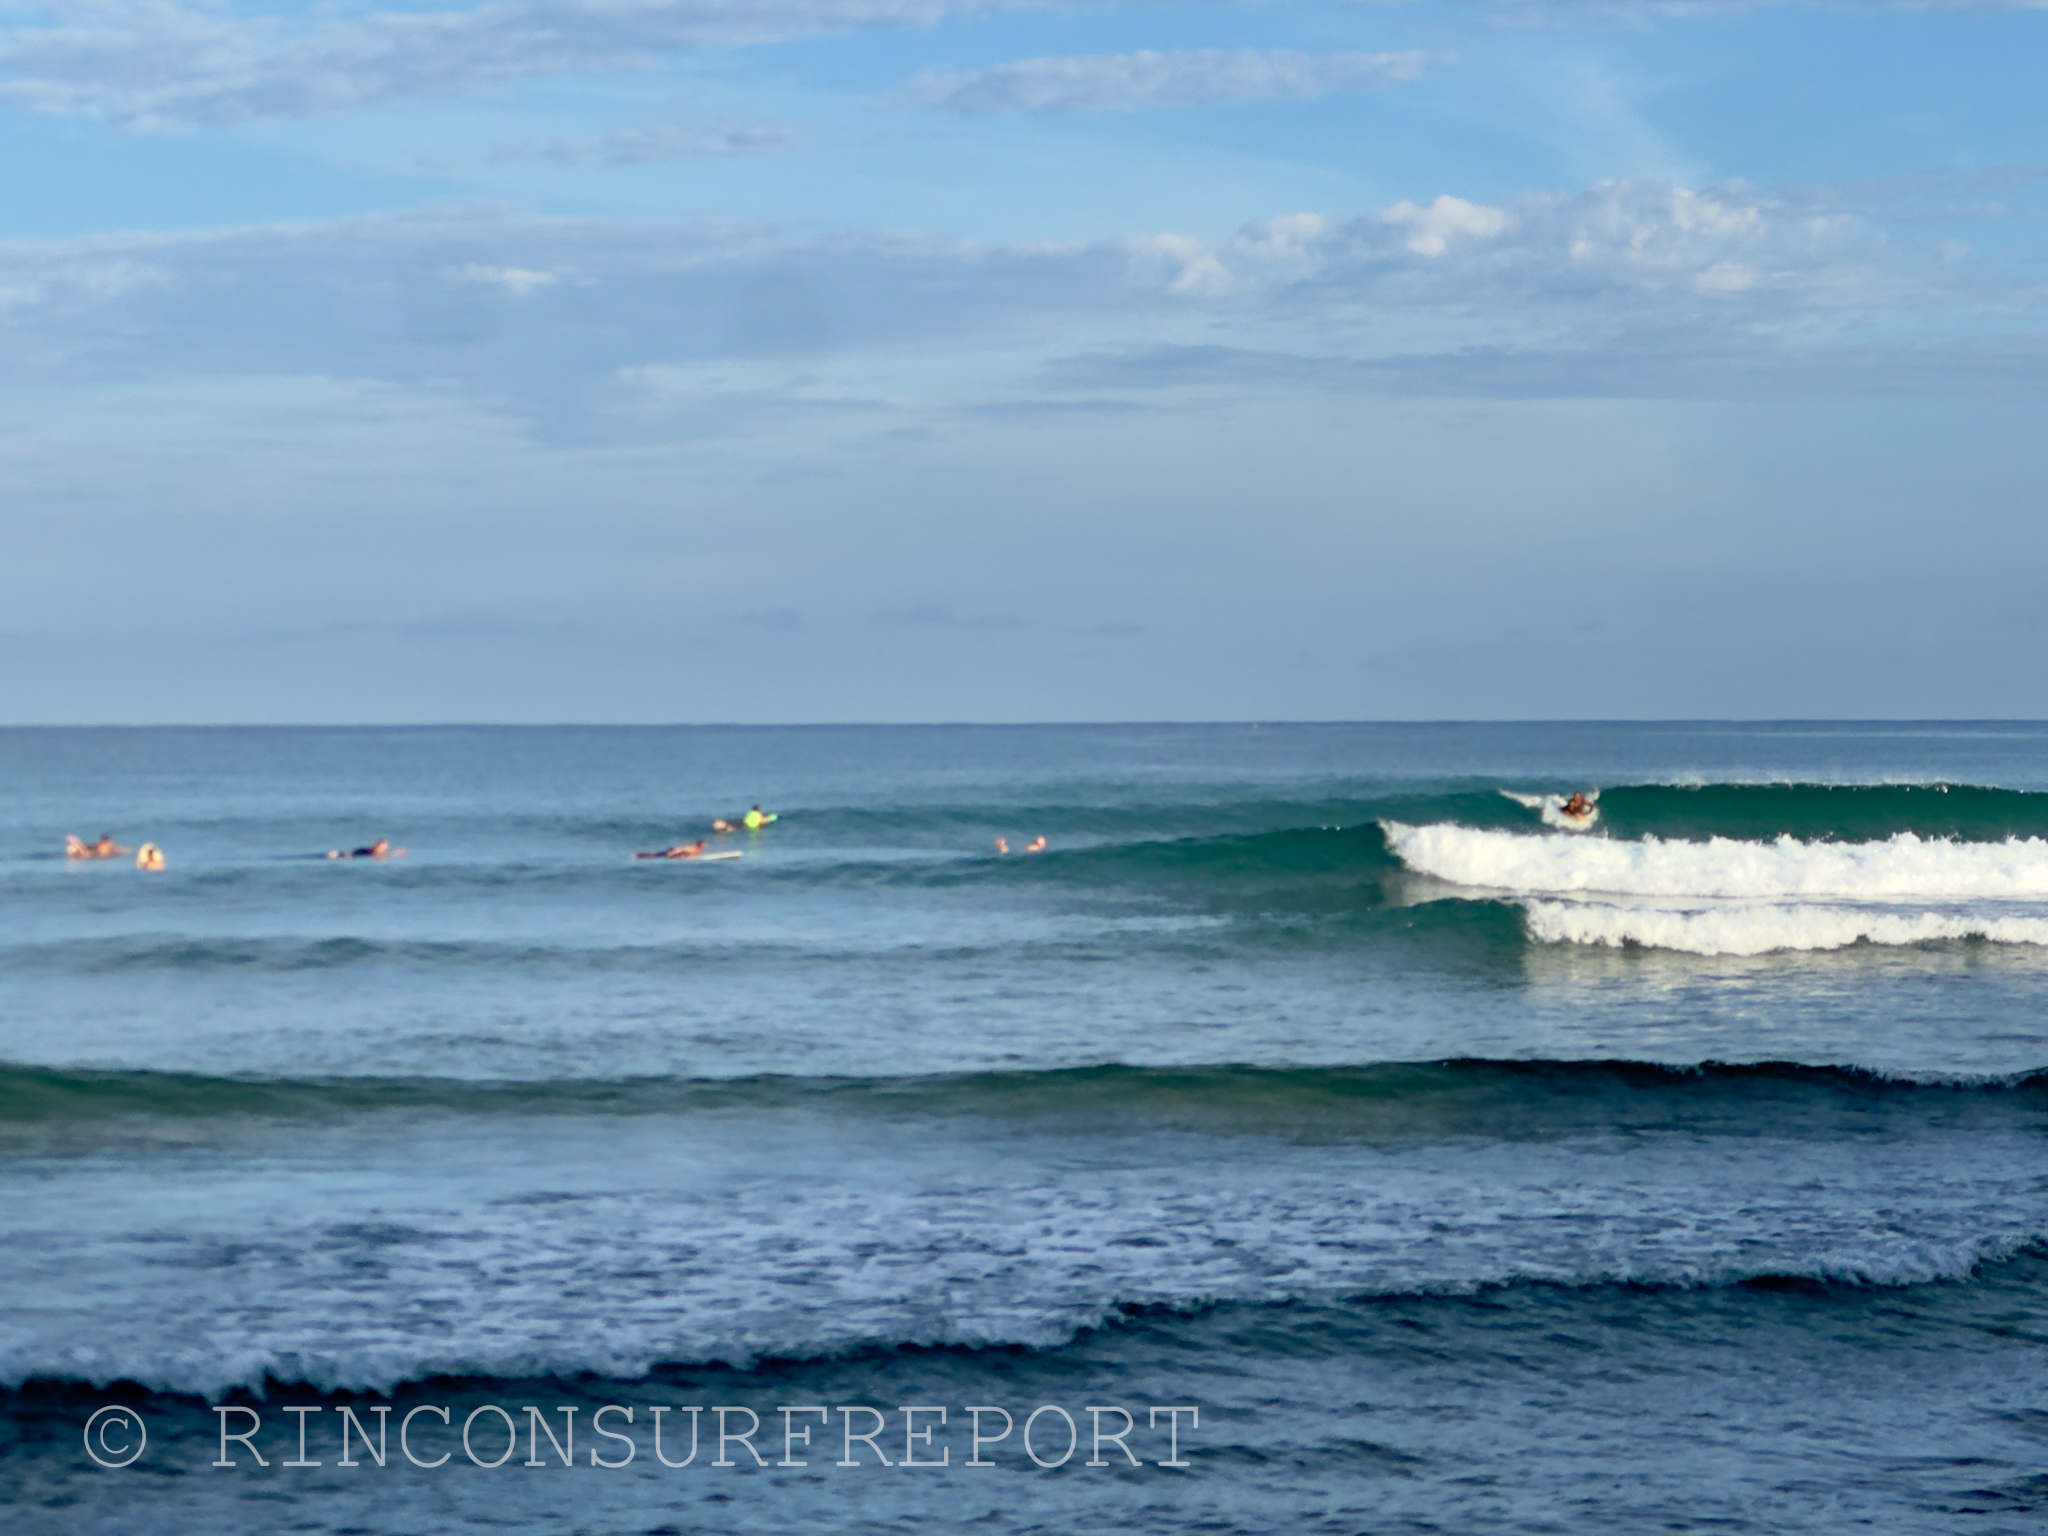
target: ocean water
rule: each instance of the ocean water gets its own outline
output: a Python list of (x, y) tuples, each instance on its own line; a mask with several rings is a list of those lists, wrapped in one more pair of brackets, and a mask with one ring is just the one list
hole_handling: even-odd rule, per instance
[[(0, 1503), (8, 1532), (1560, 1531), (2037, 1532), (2048, 1510), (2048, 726), (1678, 725), (0, 731)], [(718, 863), (632, 860), (759, 802), (781, 817)], [(66, 834), (163, 847), (165, 871), (63, 857)], [(328, 860), (381, 835), (405, 857)], [(88, 1420), (111, 1408), (121, 1429), (89, 1455)], [(1572, 790), (1597, 794), (1589, 825), (1561, 809)]]

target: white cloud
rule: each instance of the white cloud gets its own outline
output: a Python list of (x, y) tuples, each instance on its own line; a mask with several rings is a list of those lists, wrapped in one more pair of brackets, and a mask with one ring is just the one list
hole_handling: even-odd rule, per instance
[(1761, 241), (1767, 232), (1763, 211), (1756, 203), (1735, 197), (1706, 195), (1684, 187), (1656, 188), (1606, 182), (1579, 215), (1569, 248), (1575, 260), (1623, 262), (1646, 268), (1669, 268), (1690, 265), (1702, 247), (1748, 246)]
[[(133, 129), (169, 129), (339, 112), (397, 99), (456, 95), (527, 78), (647, 69), (680, 52), (771, 43), (853, 31), (930, 26), (950, 16), (1134, 3), (1130, 0), (506, 0), (382, 9), (354, 0), (312, 6), (305, 22), (258, 0), (10, 0), (0, 15), (0, 99), (38, 112), (96, 116)], [(1433, 61), (1423, 54), (1201, 50), (1026, 61), (975, 73), (930, 73), (912, 82), (911, 95), (962, 111), (1080, 111), (1314, 97), (1333, 90), (1411, 78)], [(1492, 0), (1497, 9), (1607, 14), (1618, 20), (1752, 8), (1755, 0)], [(1870, 8), (2041, 9), (2046, 0), (1864, 0)]]
[(260, 7), (207, 4), (200, 0), (70, 0), (52, 16), (0, 29), (0, 97), (41, 112), (96, 115), (134, 128), (172, 128), (335, 112), (399, 98), (452, 95), (529, 77), (650, 68), (677, 51), (772, 42), (856, 30), (930, 25), (949, 15), (1033, 8), (1048, 0), (493, 0), (463, 8), (367, 11), (298, 27)]
[(534, 160), (563, 165), (632, 165), (689, 159), (750, 157), (780, 152), (795, 142), (796, 134), (786, 126), (764, 123), (720, 126), (684, 123), (619, 128), (599, 133), (528, 142), (507, 147), (495, 157), (500, 160)]
[(1124, 243), (1141, 271), (1158, 272), (1168, 292), (1177, 295), (1220, 295), (1240, 286), (1230, 270), (1226, 267), (1217, 248), (1212, 243), (1193, 237), (1171, 234), (1137, 236)]
[(1509, 219), (1504, 210), (1441, 194), (1430, 205), (1420, 206), (1404, 200), (1390, 207), (1384, 215), (1387, 222), (1410, 230), (1404, 244), (1409, 251), (1431, 257), (1443, 255), (1453, 241), (1462, 238), (1484, 240), (1498, 236), (1508, 227)]
[(1412, 80), (1436, 59), (1420, 51), (1316, 53), (1219, 49), (1031, 59), (974, 72), (935, 70), (915, 77), (902, 92), (907, 100), (968, 114), (1125, 111), (1145, 107), (1187, 107), (1275, 100), (1307, 100), (1338, 90)]
[(515, 296), (524, 296), (560, 282), (559, 275), (552, 272), (528, 268), (497, 266), (470, 261), (453, 269), (449, 275), (462, 282), (498, 287)]
[(1125, 242), (1137, 269), (1171, 295), (1212, 297), (1262, 294), (1273, 303), (1344, 306), (1372, 294), (1410, 314), (1437, 304), (1514, 321), (1591, 299), (1609, 313), (1618, 302), (1670, 306), (1692, 296), (1778, 293), (1789, 301), (1825, 305), (1871, 298), (1869, 255), (1855, 220), (1836, 210), (1824, 216), (1738, 183), (1705, 191), (1663, 183), (1610, 181), (1573, 195), (1533, 194), (1501, 208), (1442, 193), (1426, 204), (1407, 200), (1346, 221), (1298, 213), (1246, 226), (1225, 241), (1152, 234)]

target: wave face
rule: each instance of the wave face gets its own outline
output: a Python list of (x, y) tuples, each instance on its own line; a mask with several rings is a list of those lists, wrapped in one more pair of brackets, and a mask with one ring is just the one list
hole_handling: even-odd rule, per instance
[(1802, 841), (1871, 842), (1910, 832), (1923, 838), (1986, 842), (2048, 837), (2048, 795), (2038, 791), (1949, 783), (1727, 783), (1623, 784), (1604, 789), (1598, 800), (1606, 829), (1615, 836), (1699, 840), (1717, 837), (1753, 841), (1789, 836)]
[(1385, 1142), (1474, 1134), (1507, 1139), (1603, 1129), (1620, 1122), (1724, 1126), (1749, 1115), (1760, 1129), (1809, 1112), (1964, 1114), (2048, 1113), (2048, 1072), (1982, 1077), (1913, 1077), (1784, 1061), (1678, 1067), (1654, 1062), (1456, 1059), (1314, 1068), (1096, 1066), (1053, 1070), (872, 1078), (760, 1077), (728, 1080), (658, 1077), (529, 1082), (375, 1078), (230, 1078), (171, 1072), (66, 1070), (0, 1064), (0, 1126), (11, 1139), (97, 1127), (125, 1137), (193, 1125), (339, 1122), (362, 1115), (458, 1115), (475, 1119), (672, 1115), (701, 1116), (801, 1110), (893, 1122), (948, 1116), (997, 1126), (1041, 1121), (1078, 1129), (1143, 1128)]

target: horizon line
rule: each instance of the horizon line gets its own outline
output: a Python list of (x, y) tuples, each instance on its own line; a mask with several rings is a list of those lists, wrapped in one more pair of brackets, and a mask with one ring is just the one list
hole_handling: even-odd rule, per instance
[(0, 731), (125, 730), (248, 730), (375, 731), (436, 730), (577, 730), (1090, 729), (1214, 727), (1261, 728), (1532, 726), (2048, 726), (2048, 717), (1804, 716), (1476, 717), (1422, 718), (1193, 719), (1176, 718), (1055, 720), (971, 720), (613, 721), (424, 720), (410, 721), (135, 721), (0, 722)]

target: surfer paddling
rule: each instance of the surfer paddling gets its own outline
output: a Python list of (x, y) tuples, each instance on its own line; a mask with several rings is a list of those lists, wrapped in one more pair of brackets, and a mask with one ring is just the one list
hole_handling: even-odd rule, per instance
[(131, 850), (116, 844), (110, 835), (102, 834), (94, 843), (86, 843), (74, 835), (66, 835), (66, 858), (78, 860), (114, 858), (128, 854)]
[(722, 818), (713, 820), (713, 831), (719, 833), (731, 833), (743, 830), (756, 832), (779, 819), (779, 813), (765, 813), (759, 804), (755, 804), (744, 815), (732, 820)]
[(327, 859), (349, 859), (366, 858), (380, 860), (390, 857), (403, 857), (407, 855), (407, 849), (392, 849), (388, 839), (381, 838), (369, 845), (351, 850), (328, 850)]
[(1561, 807), (1561, 814), (1571, 819), (1582, 819), (1592, 814), (1593, 806), (1584, 793), (1575, 791)]
[(701, 857), (705, 854), (708, 845), (706, 841), (700, 840), (693, 843), (675, 845), (664, 850), (639, 852), (632, 854), (635, 860), (667, 859), (693, 859)]

